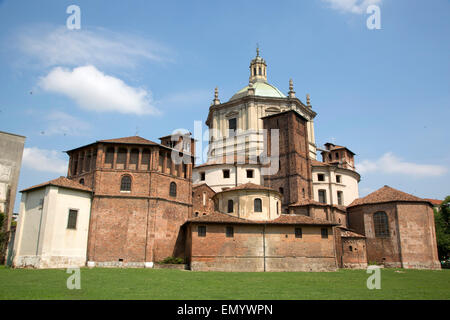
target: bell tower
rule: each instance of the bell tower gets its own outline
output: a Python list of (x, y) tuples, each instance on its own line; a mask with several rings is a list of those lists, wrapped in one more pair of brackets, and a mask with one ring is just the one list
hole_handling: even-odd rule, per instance
[(264, 59), (259, 56), (259, 47), (257, 47), (256, 52), (256, 57), (252, 60), (249, 69), (250, 67), (250, 76), (249, 80), (251, 83), (258, 82), (267, 82), (267, 75), (266, 71), (267, 69), (267, 65)]

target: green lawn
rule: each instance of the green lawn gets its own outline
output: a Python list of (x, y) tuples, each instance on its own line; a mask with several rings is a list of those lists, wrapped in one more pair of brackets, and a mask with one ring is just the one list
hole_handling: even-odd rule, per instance
[(13, 269), (0, 267), (0, 299), (176, 299), (325, 299), (450, 299), (450, 270), (433, 271), (381, 269), (381, 290), (367, 290), (366, 281), (370, 275), (364, 270), (341, 270), (337, 272), (319, 273), (235, 273), (213, 272), (195, 272), (175, 270), (137, 269), (109, 269), (105, 268), (81, 269), (81, 290), (69, 290), (66, 286), (68, 275), (65, 270), (45, 270)]

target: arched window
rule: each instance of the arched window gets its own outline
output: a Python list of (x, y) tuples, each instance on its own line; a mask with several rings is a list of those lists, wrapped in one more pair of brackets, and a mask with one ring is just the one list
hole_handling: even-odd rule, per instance
[(169, 195), (172, 197), (176, 197), (177, 193), (177, 187), (175, 182), (171, 182), (170, 184), (170, 188)]
[(388, 218), (386, 213), (379, 211), (381, 212), (376, 212), (373, 217), (374, 221), (374, 225), (375, 235), (377, 237), (388, 237), (389, 233)]
[(131, 191), (131, 177), (127, 175), (124, 175), (121, 180), (120, 191)]
[(79, 183), (82, 185), (84, 185), (85, 181), (83, 178), (79, 180)]
[(234, 204), (233, 200), (229, 199), (231, 200), (228, 200), (228, 211), (226, 212), (231, 213), (234, 211)]
[(262, 212), (262, 200), (258, 198), (254, 199), (254, 212)]

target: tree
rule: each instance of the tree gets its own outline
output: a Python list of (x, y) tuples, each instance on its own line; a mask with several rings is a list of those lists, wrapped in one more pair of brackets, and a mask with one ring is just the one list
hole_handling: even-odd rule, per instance
[(450, 258), (450, 196), (447, 196), (443, 202), (441, 203), (440, 210), (435, 210), (435, 221), (437, 242), (439, 258), (441, 261), (446, 260)]

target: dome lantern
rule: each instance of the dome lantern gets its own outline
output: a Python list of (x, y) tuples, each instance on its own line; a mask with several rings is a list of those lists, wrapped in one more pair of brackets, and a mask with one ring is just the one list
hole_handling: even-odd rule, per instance
[(267, 82), (267, 65), (264, 59), (259, 56), (259, 48), (257, 45), (256, 53), (256, 57), (252, 60), (249, 69), (250, 67), (250, 76), (249, 81), (253, 83), (258, 82)]

